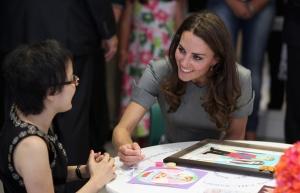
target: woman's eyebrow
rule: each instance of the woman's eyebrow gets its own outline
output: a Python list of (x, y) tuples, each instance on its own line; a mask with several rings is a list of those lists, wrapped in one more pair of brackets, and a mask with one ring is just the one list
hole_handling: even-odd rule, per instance
[(202, 56), (206, 56), (206, 54), (198, 53), (192, 53), (193, 55)]
[[(200, 53), (198, 53), (192, 52), (193, 55), (202, 56), (206, 56), (206, 54)], [(184, 47), (184, 45), (183, 47), (181, 43), (179, 43), (179, 46), (185, 50), (186, 50)]]

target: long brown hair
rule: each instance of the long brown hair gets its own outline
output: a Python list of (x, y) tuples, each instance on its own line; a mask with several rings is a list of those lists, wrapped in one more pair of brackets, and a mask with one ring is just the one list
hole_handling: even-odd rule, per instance
[(216, 15), (208, 11), (205, 11), (197, 13), (191, 15), (185, 19), (177, 31), (171, 43), (169, 51), (169, 59), (173, 69), (172, 74), (162, 83), (161, 88), (169, 105), (168, 113), (175, 112), (181, 103), (181, 97), (185, 94), (186, 86), (186, 82), (181, 81), (178, 76), (178, 70), (175, 58), (175, 53), (183, 32), (189, 31), (206, 42), (206, 43), (214, 53), (218, 61), (218, 62), (208, 74), (207, 83), (207, 92), (203, 98), (202, 97), (203, 102), (202, 106), (210, 116), (211, 120), (215, 123), (217, 128), (227, 128), (230, 120), (230, 115), (236, 108), (237, 100), (241, 93), (237, 70), (237, 66), (235, 62), (235, 53), (231, 41), (231, 37), (226, 27), (220, 18)]

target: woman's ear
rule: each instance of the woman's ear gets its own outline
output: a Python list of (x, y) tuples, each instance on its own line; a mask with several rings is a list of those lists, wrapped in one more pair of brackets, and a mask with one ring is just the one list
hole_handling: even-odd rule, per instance
[(50, 94), (48, 93), (46, 97), (46, 100), (51, 101), (51, 102), (54, 101), (55, 96), (53, 95), (55, 94)]
[(219, 63), (219, 57), (214, 56), (213, 59), (211, 67), (213, 67), (217, 64)]
[(48, 89), (46, 99), (50, 101), (53, 101), (57, 92), (57, 91), (52, 90), (54, 89)]

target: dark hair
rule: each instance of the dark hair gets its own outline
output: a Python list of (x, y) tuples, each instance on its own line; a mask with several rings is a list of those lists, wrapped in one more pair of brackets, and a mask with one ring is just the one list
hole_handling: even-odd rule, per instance
[(169, 51), (169, 59), (173, 69), (171, 76), (164, 82), (162, 84), (161, 88), (170, 106), (168, 112), (175, 112), (181, 103), (181, 96), (185, 93), (186, 83), (182, 81), (178, 78), (178, 71), (175, 57), (175, 53), (183, 32), (189, 31), (206, 42), (206, 43), (214, 53), (218, 61), (218, 62), (208, 74), (207, 91), (206, 95), (203, 98), (203, 106), (205, 110), (210, 116), (211, 120), (216, 124), (217, 128), (225, 128), (229, 125), (230, 115), (236, 108), (237, 100), (241, 93), (241, 91), (238, 79), (237, 67), (235, 61), (235, 53), (232, 44), (230, 35), (226, 27), (220, 18), (216, 15), (208, 11), (205, 11), (197, 13), (191, 15), (185, 19), (177, 31), (171, 43)]
[[(139, 2), (140, 3), (146, 5), (149, 3), (149, 0), (138, 0)], [(163, 1), (168, 2), (173, 0), (160, 0)], [(131, 3), (135, 2), (133, 1), (135, 0), (131, 0)]]
[(53, 94), (62, 90), (62, 85), (59, 84), (66, 80), (66, 65), (68, 61), (72, 59), (71, 53), (60, 45), (56, 40), (47, 40), (41, 42), (28, 45), (22, 45), (10, 53), (5, 60), (3, 68), (5, 81), (9, 89), (12, 101), (16, 106), (24, 115), (33, 114), (39, 114), (44, 108), (44, 100), (48, 93)]

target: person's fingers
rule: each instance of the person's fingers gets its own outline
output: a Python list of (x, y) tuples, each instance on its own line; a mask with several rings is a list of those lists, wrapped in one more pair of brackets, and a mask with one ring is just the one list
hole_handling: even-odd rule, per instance
[(87, 163), (89, 168), (92, 167), (93, 164), (97, 162), (95, 158), (95, 154), (93, 150), (90, 150), (90, 152)]
[(114, 158), (111, 157), (109, 161), (109, 164), (112, 166), (114, 166), (115, 161)]
[(128, 156), (137, 156), (141, 155), (141, 154), (140, 150), (135, 150), (127, 148), (123, 149), (122, 148), (120, 152), (125, 155)]
[(115, 159), (112, 157), (110, 157), (110, 161), (113, 163), (115, 163)]
[(119, 152), (124, 152), (128, 149), (132, 149), (130, 144), (126, 144), (119, 147)]
[(107, 51), (105, 55), (105, 59), (106, 61), (110, 61), (112, 59), (116, 52), (116, 49), (115, 48), (111, 48), (108, 50)]
[(108, 61), (112, 59), (115, 54), (117, 50), (118, 41), (116, 37), (115, 36), (110, 39), (105, 41), (106, 46), (105, 44), (105, 46), (107, 51), (106, 50), (105, 57), (106, 61)]
[(99, 157), (100, 155), (101, 157), (101, 152), (97, 152), (97, 154), (96, 152), (94, 157), (95, 159)]
[(90, 150), (89, 159), (89, 160), (93, 160), (93, 159), (95, 156), (95, 154), (93, 150)]
[(106, 152), (103, 154), (101, 155), (108, 155), (110, 158), (110, 154)]
[(98, 162), (99, 162), (103, 159), (104, 155), (100, 155), (98, 156), (94, 159)]
[(132, 148), (135, 150), (140, 150), (141, 149), (139, 145), (137, 145), (139, 144), (135, 142), (132, 144)]
[(136, 163), (142, 160), (143, 158), (144, 157), (137, 155), (139, 156), (131, 156), (120, 154), (119, 153), (119, 157), (120, 161), (125, 162), (132, 162)]
[(121, 161), (126, 165), (133, 165), (144, 159), (145, 156), (141, 154), (141, 150), (140, 146), (136, 143), (131, 143), (133, 144), (128, 144), (122, 145), (119, 149), (118, 155), (120, 160)]
[(103, 155), (102, 161), (108, 162), (109, 158), (110, 158), (109, 154), (105, 153)]
[(116, 173), (113, 173), (112, 179), (110, 180), (114, 180), (117, 176)]

